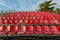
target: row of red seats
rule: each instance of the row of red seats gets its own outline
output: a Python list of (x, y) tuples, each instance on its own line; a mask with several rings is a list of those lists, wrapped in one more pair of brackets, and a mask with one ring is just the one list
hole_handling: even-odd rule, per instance
[(55, 14), (48, 12), (14, 12), (10, 14), (5, 14), (7, 15), (3, 16), (3, 19), (48, 19), (46, 20), (51, 19), (49, 20), (55, 19), (59, 19), (60, 17), (60, 15), (59, 14)]
[(14, 25), (16, 26), (13, 25), (11, 26), (0, 26), (0, 36), (2, 34), (6, 34), (7, 33), (12, 35), (16, 33), (19, 34), (35, 34), (39, 35), (44, 34), (48, 35), (53, 34), (60, 35), (60, 26), (18, 26)]
[(55, 14), (50, 12), (12, 12), (11, 14), (7, 14), (4, 16), (0, 17), (0, 24), (21, 24), (19, 23), (26, 24), (60, 24), (60, 15), (59, 14)]
[[(26, 13), (19, 14), (15, 13), (16, 16), (13, 15), (14, 13), (10, 14), (6, 16), (6, 15), (4, 16), (6, 19), (46, 19), (49, 20), (49, 19), (52, 20), (52, 19), (59, 19), (60, 18), (60, 15), (58, 15), (56, 16), (56, 15), (51, 15), (51, 13), (50, 14), (48, 13), (48, 14), (45, 13), (45, 14), (43, 14), (41, 15), (41, 13), (37, 15), (37, 13), (36, 14), (32, 13), (33, 15), (29, 16), (30, 15), (30, 12), (29, 15), (27, 14), (28, 16), (25, 16)], [(22, 14), (24, 14), (23, 16)], [(36, 17), (35, 15), (37, 15)], [(11, 15), (12, 15), (12, 16)], [(22, 15), (22, 16), (21, 15)], [(34, 15), (34, 16), (33, 16)], [(45, 16), (44, 15), (45, 15)], [(4, 19), (4, 18), (3, 19)]]
[(44, 16), (46, 17), (42, 16), (39, 17), (38, 15), (37, 17), (33, 16), (29, 16), (23, 17), (25, 16), (20, 17), (22, 16), (16, 17), (18, 16), (12, 17), (13, 16), (9, 17), (10, 16), (7, 17), (3, 16), (2, 19), (13, 20), (13, 19), (17, 20), (24, 19), (33, 19), (33, 20), (35, 19), (39, 20), (37, 19), (44, 20), (59, 20), (60, 17), (55, 17), (55, 18), (51, 16), (47, 17), (49, 16)]
[(20, 19), (22, 20), (10, 20), (4, 19), (6, 20), (0, 20), (0, 24), (60, 24), (60, 20), (35, 20), (37, 19), (33, 20), (31, 19), (29, 20), (23, 19), (25, 20)]

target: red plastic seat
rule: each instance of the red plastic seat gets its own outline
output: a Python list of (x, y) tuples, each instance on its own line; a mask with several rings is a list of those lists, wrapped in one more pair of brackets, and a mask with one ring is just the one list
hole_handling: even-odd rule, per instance
[[(3, 16), (2, 18), (3, 20), (7, 18)], [(1, 18), (0, 17), (0, 19), (1, 19)]]
[(57, 26), (57, 29), (60, 33), (60, 26)]
[(7, 20), (10, 20), (10, 17), (6, 17)]
[(23, 24), (27, 24), (28, 22), (27, 18), (26, 20), (25, 18), (23, 21)]
[(35, 19), (34, 21), (33, 19), (33, 24), (37, 24), (38, 22), (39, 21)]
[(60, 24), (60, 20), (58, 20), (58, 24)]
[(50, 25), (51, 24), (54, 24), (55, 23), (54, 20), (49, 20)]
[(34, 26), (34, 34), (39, 34), (37, 35), (42, 34), (41, 26)]
[(17, 20), (17, 17), (12, 18), (16, 20)]
[(25, 19), (28, 19), (28, 16), (26, 16)]
[(49, 24), (48, 20), (43, 20), (44, 25), (45, 24)]
[(22, 16), (22, 19), (26, 18)]
[(16, 24), (19, 22), (17, 20), (12, 20), (14, 21), (11, 23)]
[(8, 21), (6, 19), (2, 21), (4, 22), (2, 23), (7, 24)]
[(18, 30), (18, 26), (11, 26), (11, 28), (9, 32), (7, 33), (10, 34), (15, 34)]
[(1, 18), (0, 23), (1, 25), (3, 22)]
[(51, 33), (48, 26), (42, 26), (42, 30), (44, 34), (51, 34)]
[(29, 21), (28, 19), (28, 24), (32, 24), (33, 22), (34, 21), (30, 19)]
[(43, 20), (38, 20), (39, 25), (40, 24), (43, 24)]
[(18, 24), (22, 24), (23, 22), (22, 18), (21, 20), (18, 20)]
[(9, 18), (12, 20), (15, 18), (11, 17)]
[(7, 24), (8, 22), (8, 24), (12, 24), (13, 21), (12, 20), (8, 20)]
[(60, 34), (60, 32), (58, 31), (56, 26), (50, 26), (50, 31), (54, 34)]
[(19, 25), (17, 34), (24, 34), (26, 30), (26, 26), (20, 26)]
[(0, 26), (0, 34), (4, 34), (8, 33), (9, 30), (10, 32), (10, 26)]
[(59, 24), (57, 20), (53, 20), (55, 21), (55, 24)]
[(33, 34), (33, 26), (27, 26), (26, 29), (26, 34)]
[(20, 18), (22, 17), (17, 17), (18, 20), (22, 19)]

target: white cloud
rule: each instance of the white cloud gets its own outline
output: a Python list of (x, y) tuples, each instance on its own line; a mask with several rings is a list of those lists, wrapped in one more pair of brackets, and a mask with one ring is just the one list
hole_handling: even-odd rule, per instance
[[(33, 5), (32, 0), (30, 1), (25, 0), (27, 1), (24, 0), (16, 0), (17, 3), (16, 3), (12, 1), (12, 2), (9, 0), (9, 5), (6, 1), (8, 0), (4, 1), (6, 0), (0, 0), (0, 5), (4, 6), (10, 9), (14, 9), (17, 10), (15, 9), (20, 10), (25, 10), (23, 11), (27, 10), (25, 11), (31, 10), (29, 11), (34, 10), (36, 10), (38, 5), (38, 3), (41, 3), (39, 2), (38, 2), (34, 4)], [(17, 5), (19, 6), (16, 6)], [(19, 7), (19, 8), (18, 9), (18, 7)]]
[(6, 6), (6, 4), (1, 2), (0, 1), (0, 5)]
[(31, 10), (32, 10), (36, 11), (38, 8), (38, 6), (41, 1), (38, 2), (34, 5), (32, 6)]
[[(36, 0), (38, 1), (34, 0), (12, 0), (14, 1), (10, 0), (0, 0), (0, 7), (1, 5), (6, 7), (7, 8), (17, 10), (29, 11), (33, 11), (38, 10), (38, 5), (43, 2), (45, 1), (43, 0)], [(54, 0), (52, 1), (57, 3), (58, 4), (54, 7), (58, 8), (56, 7), (60, 7), (60, 3), (59, 0)], [(7, 1), (8, 1), (8, 2), (7, 3)]]
[(0, 0), (0, 6), (3, 6), (9, 8), (9, 7), (5, 2), (4, 0)]
[(5, 5), (4, 0), (0, 0), (0, 5), (6, 6), (6, 3)]

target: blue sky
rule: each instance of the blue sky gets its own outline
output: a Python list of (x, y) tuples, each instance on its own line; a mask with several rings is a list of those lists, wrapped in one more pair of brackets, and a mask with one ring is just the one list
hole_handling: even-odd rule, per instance
[[(17, 10), (22, 11), (33, 11), (38, 10), (38, 4), (44, 2), (46, 0), (0, 0), (0, 10), (14, 10), (19, 11)], [(60, 0), (54, 0), (52, 1), (58, 4), (54, 7), (56, 8), (60, 8), (60, 1), (59, 3)]]

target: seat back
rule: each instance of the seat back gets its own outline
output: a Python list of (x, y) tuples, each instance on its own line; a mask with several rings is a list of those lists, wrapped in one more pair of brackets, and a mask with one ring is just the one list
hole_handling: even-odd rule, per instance
[(57, 30), (56, 26), (50, 26), (50, 31), (53, 32), (57, 32)]
[(57, 30), (60, 31), (60, 26), (57, 26)]
[(4, 30), (3, 29), (3, 26), (0, 26), (0, 31)]
[(43, 33), (45, 30), (45, 32), (49, 31), (49, 27), (47, 26), (42, 26)]
[(17, 31), (18, 30), (18, 26), (11, 26), (10, 32), (11, 31)]
[(25, 32), (26, 30), (26, 26), (19, 26), (18, 29), (19, 27), (18, 31), (20, 31)]

